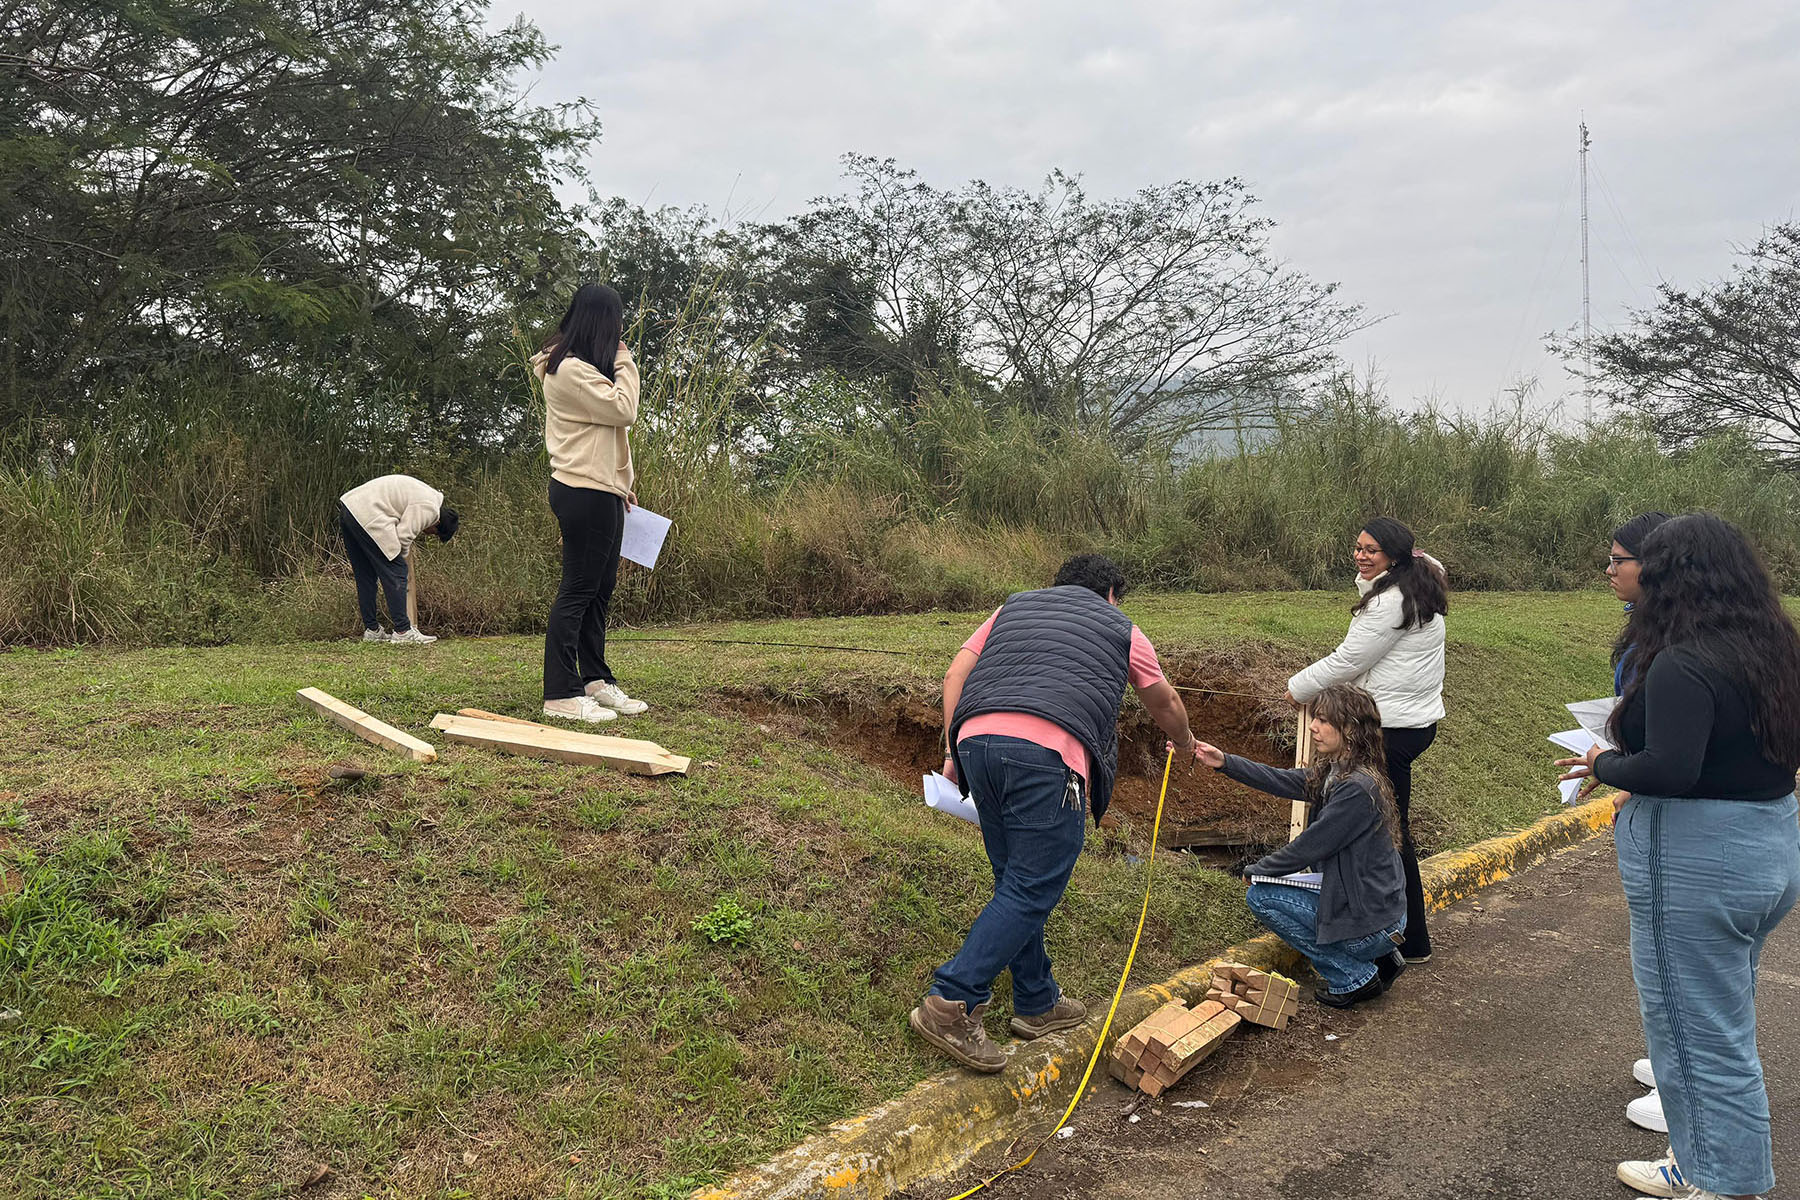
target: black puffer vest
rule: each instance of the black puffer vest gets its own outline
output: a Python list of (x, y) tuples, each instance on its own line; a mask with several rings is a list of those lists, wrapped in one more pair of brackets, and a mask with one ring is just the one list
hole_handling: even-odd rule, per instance
[[(1089, 789), (1092, 815), (1097, 823), (1109, 804), (1117, 769), (1119, 712), (1128, 676), (1132, 622), (1118, 608), (1086, 587), (1065, 586), (1018, 593), (1008, 598), (997, 615), (977, 662), (965, 683), (951, 721), (950, 742), (955, 747), (962, 724), (972, 717), (993, 713), (1022, 713), (1045, 719), (1068, 731), (1087, 748), (1090, 764)], [(966, 780), (959, 757), (956, 768)]]

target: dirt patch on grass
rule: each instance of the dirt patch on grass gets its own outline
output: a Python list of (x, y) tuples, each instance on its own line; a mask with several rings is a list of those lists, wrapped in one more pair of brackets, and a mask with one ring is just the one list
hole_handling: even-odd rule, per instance
[[(853, 754), (908, 788), (917, 788), (920, 775), (941, 766), (942, 698), (938, 689), (888, 692), (850, 690), (799, 697), (771, 688), (725, 689), (727, 700), (746, 717), (786, 737), (818, 741)], [(1182, 694), (1195, 734), (1227, 751), (1268, 763), (1291, 763), (1296, 716), (1281, 697), (1293, 665), (1269, 648), (1257, 647), (1229, 653), (1172, 652), (1164, 654), (1165, 673)], [(1237, 784), (1209, 770), (1175, 764), (1164, 809), (1162, 844), (1172, 848), (1255, 847), (1285, 842), (1289, 805)], [(1166, 738), (1142, 708), (1129, 702), (1121, 718), (1119, 771), (1112, 806), (1101, 824), (1110, 830), (1123, 830), (1130, 844), (1147, 841), (1162, 778)]]

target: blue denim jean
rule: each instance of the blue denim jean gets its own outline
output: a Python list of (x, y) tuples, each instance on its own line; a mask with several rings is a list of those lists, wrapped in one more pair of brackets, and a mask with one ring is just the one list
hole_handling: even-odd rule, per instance
[(1061, 995), (1044, 942), (1043, 927), (1062, 895), (1084, 843), (1086, 815), (1085, 789), (1056, 752), (1021, 738), (982, 734), (959, 741), (959, 758), (977, 808), (983, 840), (995, 879), (994, 895), (974, 922), (958, 954), (935, 972), (931, 993), (974, 1007), (991, 1000), (992, 984), (1004, 969), (1012, 972), (1014, 1012), (1020, 1016), (1035, 1016), (1052, 1010)]
[(1265, 926), (1306, 957), (1333, 994), (1345, 994), (1368, 984), (1378, 973), (1373, 963), (1397, 949), (1393, 936), (1404, 931), (1405, 917), (1381, 930), (1356, 938), (1321, 944), (1317, 939), (1319, 893), (1306, 888), (1282, 884), (1254, 883), (1247, 892), (1247, 904)]
[(1791, 796), (1770, 802), (1634, 797), (1624, 805), (1615, 827), (1615, 847), (1630, 914), (1631, 958), (1646, 1038), (1676, 1160), (1688, 1183), (1724, 1195), (1763, 1193), (1774, 1187), (1770, 1113), (1756, 1041), (1755, 978), (1764, 941), (1800, 897), (1800, 807)]

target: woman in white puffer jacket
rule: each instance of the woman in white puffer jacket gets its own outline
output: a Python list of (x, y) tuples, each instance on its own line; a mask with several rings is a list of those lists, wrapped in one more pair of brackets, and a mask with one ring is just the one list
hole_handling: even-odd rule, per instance
[(1408, 527), (1393, 518), (1379, 517), (1369, 521), (1359, 535), (1354, 553), (1359, 596), (1345, 640), (1331, 653), (1289, 679), (1288, 694), (1293, 702), (1304, 705), (1332, 684), (1349, 683), (1364, 687), (1375, 699), (1381, 716), (1386, 766), (1400, 818), (1408, 913), (1401, 953), (1409, 964), (1427, 961), (1431, 953), (1419, 867), (1409, 819), (1412, 763), (1432, 744), (1444, 712), (1442, 696), (1445, 667), (1445, 615), (1447, 611), (1447, 579), (1441, 562), (1416, 550), (1414, 536)]

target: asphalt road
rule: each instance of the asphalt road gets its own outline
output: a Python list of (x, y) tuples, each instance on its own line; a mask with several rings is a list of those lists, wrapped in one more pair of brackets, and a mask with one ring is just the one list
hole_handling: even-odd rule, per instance
[[(984, 1195), (1129, 1200), (1212, 1198), (1239, 1200), (1470, 1200), (1481, 1197), (1587, 1200), (1635, 1196), (1613, 1176), (1618, 1159), (1659, 1156), (1667, 1140), (1626, 1122), (1625, 1104), (1642, 1093), (1629, 1074), (1632, 1061), (1644, 1053), (1627, 950), (1627, 916), (1608, 835), (1574, 847), (1433, 921), (1434, 961), (1409, 970), (1384, 999), (1349, 1013), (1330, 1012), (1308, 1001), (1287, 1032), (1247, 1029), (1163, 1098), (1132, 1107), (1135, 1094), (1109, 1080), (1074, 1114), (1070, 1136), (1055, 1141), (1026, 1169), (997, 1183)], [(1779, 929), (1764, 953), (1759, 1000), (1760, 1042), (1775, 1120), (1777, 1196), (1800, 1195), (1800, 917)], [(912, 1191), (919, 1200), (952, 1196), (980, 1177), (973, 1172), (956, 1184)]]

